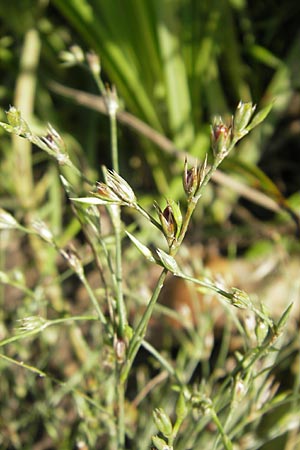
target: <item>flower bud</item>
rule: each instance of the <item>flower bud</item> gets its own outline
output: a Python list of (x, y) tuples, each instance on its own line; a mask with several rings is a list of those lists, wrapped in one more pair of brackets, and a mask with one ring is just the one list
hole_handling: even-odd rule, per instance
[(26, 135), (30, 135), (31, 133), (30, 129), (28, 125), (24, 119), (22, 117), (20, 110), (13, 106), (12, 105), (6, 113), (9, 124), (10, 125), (14, 128), (16, 133), (25, 137)]
[(99, 56), (95, 53), (94, 52), (90, 52), (86, 54), (86, 57), (87, 61), (92, 73), (98, 76), (100, 74), (101, 68), (100, 60)]
[(211, 140), (212, 148), (214, 156), (218, 163), (221, 162), (228, 153), (230, 149), (231, 139), (231, 127), (224, 124), (221, 117), (214, 119), (213, 124), (211, 128)]
[(194, 166), (188, 169), (187, 164), (187, 159), (185, 159), (183, 179), (183, 184), (184, 190), (188, 198), (191, 198), (197, 195), (197, 191), (205, 179), (207, 163), (207, 154), (201, 166)]
[(240, 377), (235, 380), (234, 390), (235, 398), (237, 401), (241, 401), (242, 399), (245, 395), (247, 391), (247, 388), (245, 383)]
[(126, 353), (126, 344), (124, 340), (122, 339), (116, 338), (114, 344), (114, 348), (117, 360), (118, 363), (121, 364), (124, 362)]
[(61, 249), (60, 251), (61, 255), (65, 258), (68, 263), (69, 266), (74, 270), (77, 275), (81, 280), (84, 279), (84, 274), (83, 267), (78, 256), (75, 251), (70, 249), (71, 248), (67, 248), (66, 250)]
[(172, 238), (175, 236), (176, 232), (176, 224), (171, 206), (167, 205), (163, 211), (162, 210), (161, 221), (162, 225), (167, 236)]
[(258, 345), (262, 345), (264, 341), (268, 334), (269, 328), (267, 324), (263, 321), (259, 319), (258, 318), (257, 323), (255, 328), (255, 332), (257, 340)]
[(66, 67), (71, 67), (76, 65), (77, 64), (82, 64), (84, 61), (84, 54), (82, 49), (77, 45), (72, 45), (69, 49), (68, 51), (61, 51), (59, 55), (63, 65)]
[(70, 47), (70, 51), (74, 56), (76, 62), (79, 63), (79, 64), (84, 62), (84, 53), (82, 49), (77, 45), (73, 45)]
[(166, 437), (170, 437), (172, 434), (173, 429), (171, 421), (169, 417), (162, 408), (156, 408), (153, 412), (153, 417), (155, 424), (160, 432)]
[(201, 409), (204, 415), (209, 415), (213, 408), (213, 403), (211, 399), (209, 398), (204, 398), (201, 404)]
[(49, 243), (53, 243), (53, 235), (51, 231), (45, 223), (46, 222), (44, 222), (40, 220), (33, 220), (31, 223), (31, 225), (35, 232), (44, 240)]
[(172, 450), (170, 446), (165, 442), (166, 441), (162, 439), (158, 436), (156, 435), (152, 437), (152, 442), (155, 446), (157, 450)]
[(200, 183), (199, 175), (199, 171), (198, 167), (194, 166), (189, 169), (188, 170), (187, 163), (187, 159), (185, 159), (184, 169), (183, 182), (184, 191), (188, 197), (189, 198), (193, 197), (196, 193), (199, 187)]
[(75, 56), (72, 52), (63, 50), (59, 53), (59, 57), (61, 62), (63, 66), (67, 67), (71, 67), (75, 65), (76, 64), (76, 60)]
[(18, 222), (15, 219), (11, 214), (4, 210), (5, 209), (0, 208), (0, 229), (11, 229), (18, 228), (19, 226)]
[(118, 173), (113, 170), (106, 169), (105, 173), (106, 183), (109, 189), (117, 196), (119, 200), (130, 206), (136, 203), (136, 197), (134, 192), (130, 186)]
[(192, 395), (191, 399), (191, 403), (192, 407), (196, 409), (201, 413), (204, 415), (206, 415), (210, 414), (211, 410), (213, 409), (213, 405), (212, 400), (205, 395), (201, 393), (196, 393)]
[(157, 204), (154, 205), (157, 210), (159, 218), (162, 228), (164, 234), (167, 240), (169, 246), (171, 246), (176, 238), (182, 222), (182, 218), (179, 207), (176, 203), (176, 205), (168, 203), (166, 207), (162, 210)]
[(65, 144), (62, 138), (59, 134), (51, 125), (52, 124), (48, 124), (48, 126), (47, 135), (41, 138), (41, 140), (48, 148), (51, 152), (52, 156), (55, 157), (59, 165), (64, 165), (68, 163), (69, 161), (69, 157), (67, 153), (66, 154), (66, 149)]
[(116, 89), (114, 85), (112, 88), (109, 88), (109, 86), (106, 86), (105, 102), (106, 104), (109, 116), (111, 117), (115, 116), (118, 109), (119, 108), (119, 104)]
[(231, 304), (236, 307), (242, 309), (246, 309), (250, 307), (251, 305), (251, 303), (249, 295), (243, 291), (237, 288), (233, 288), (232, 291)]
[(233, 129), (234, 135), (237, 134), (245, 134), (248, 132), (245, 129), (249, 123), (252, 116), (256, 108), (257, 107), (251, 103), (253, 102), (242, 103), (244, 102), (240, 101), (235, 112), (233, 120)]
[(41, 330), (45, 328), (49, 325), (48, 321), (42, 317), (38, 316), (29, 316), (18, 320), (19, 324), (20, 324), (17, 329), (19, 333), (30, 331), (33, 331), (38, 329)]

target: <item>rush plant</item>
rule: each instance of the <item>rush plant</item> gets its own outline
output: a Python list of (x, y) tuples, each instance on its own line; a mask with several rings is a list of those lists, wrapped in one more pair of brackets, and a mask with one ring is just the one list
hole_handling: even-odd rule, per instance
[[(33, 303), (22, 310), (28, 314), (20, 318), (16, 330), (8, 326), (1, 342), (1, 364), (9, 363), (44, 379), (48, 406), (52, 403), (61, 414), (61, 403), (66, 395), (76, 403), (76, 416), (81, 425), (69, 433), (64, 430), (59, 434), (55, 428), (55, 417), (45, 420), (45, 429), (57, 446), (62, 434), (68, 448), (75, 443), (78, 448), (111, 449), (148, 448), (152, 445), (158, 450), (181, 450), (189, 448), (230, 449), (236, 448), (259, 449), (265, 443), (290, 431), (289, 416), (296, 411), (299, 399), (295, 393), (277, 392), (278, 386), (270, 373), (285, 344), (282, 334), (289, 312), (289, 307), (276, 322), (244, 292), (236, 288), (228, 288), (208, 277), (198, 278), (182, 267), (176, 258), (188, 231), (191, 218), (212, 175), (241, 139), (262, 122), (270, 110), (270, 105), (255, 114), (255, 106), (250, 102), (240, 102), (228, 123), (220, 117), (215, 118), (211, 127), (211, 151), (200, 164), (186, 158), (182, 170), (182, 183), (186, 204), (180, 205), (172, 199), (167, 199), (164, 205), (155, 204), (148, 210), (140, 204), (138, 194), (119, 172), (116, 113), (119, 106), (116, 90), (104, 86), (100, 77), (100, 65), (95, 55), (88, 55), (87, 61), (107, 107), (110, 123), (111, 151), (111, 168), (103, 167), (101, 180), (89, 180), (71, 159), (61, 135), (50, 125), (43, 136), (36, 135), (14, 106), (7, 113), (8, 122), (0, 124), (6, 131), (29, 141), (55, 161), (62, 186), (89, 252), (89, 258), (79, 254), (83, 247), (78, 244), (62, 245), (60, 237), (39, 217), (19, 219), (6, 210), (0, 209), (0, 228), (39, 239), (56, 253), (63, 268), (57, 283), (75, 274), (86, 291), (90, 302), (83, 314), (75, 314), (68, 305), (58, 309), (46, 298), (41, 306), (37, 287), (27, 287), (25, 277), (15, 277), (13, 273), (1, 272), (1, 283), (19, 289)], [(196, 329), (190, 340), (191, 349), (182, 345), (176, 360), (172, 360), (171, 354), (155, 346), (146, 336), (166, 279), (169, 274), (192, 283), (207, 295), (215, 295), (243, 338), (243, 346), (230, 358), (224, 342), (215, 370), (208, 370), (210, 355), (199, 355)], [(80, 364), (74, 373), (60, 377), (52, 373), (42, 349), (47, 349), (51, 340), (49, 330), (64, 327), (74, 331), (68, 335)], [(132, 316), (130, 309), (134, 299), (142, 294), (138, 286), (147, 283), (141, 278), (135, 281), (136, 292), (128, 292), (128, 260), (131, 250), (136, 261), (160, 268), (151, 292)], [(273, 411), (279, 414), (281, 427), (271, 426), (263, 436), (255, 432), (263, 417)], [(34, 343), (35, 337), (41, 346), (39, 359), (35, 360), (30, 353), (17, 356), (21, 346)], [(150, 356), (159, 375), (152, 374), (150, 368), (141, 368), (137, 359), (142, 349)], [(93, 261), (102, 285), (97, 289), (93, 288), (88, 276), (88, 266)], [(150, 229), (159, 245), (149, 245), (141, 228)], [(123, 219), (122, 210), (139, 219), (127, 225)], [(202, 364), (202, 375), (196, 383), (192, 377), (198, 364)], [(102, 232), (103, 217), (109, 218), (111, 227), (108, 233)], [(38, 402), (39, 413), (47, 417), (42, 405)], [(81, 191), (73, 180), (80, 178)], [(290, 412), (279, 413), (280, 407)], [(245, 312), (241, 319), (237, 311)], [(245, 322), (246, 313), (252, 319)], [(152, 411), (153, 421), (148, 421)], [(15, 448), (21, 448), (17, 441)], [(30, 310), (37, 313), (29, 315)]]

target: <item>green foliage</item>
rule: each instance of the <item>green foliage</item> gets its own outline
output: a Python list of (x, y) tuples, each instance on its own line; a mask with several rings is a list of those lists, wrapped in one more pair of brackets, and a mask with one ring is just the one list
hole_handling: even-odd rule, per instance
[[(79, 222), (102, 282), (99, 295), (91, 285), (87, 273), (88, 261), (84, 262), (74, 247), (63, 248), (49, 227), (41, 220), (32, 220), (23, 225), (6, 210), (0, 210), (0, 229), (9, 232), (17, 231), (31, 237), (33, 246), (36, 239), (53, 249), (66, 263), (66, 273), (62, 272), (61, 277), (76, 275), (86, 290), (90, 303), (84, 307), (84, 314), (76, 315), (70, 304), (67, 311), (65, 301), (51, 299), (44, 283), (40, 282), (36, 291), (29, 288), (24, 277), (19, 278), (1, 271), (1, 281), (4, 286), (14, 287), (31, 301), (18, 310), (20, 316), (18, 329), (14, 332), (5, 326), (0, 346), (6, 348), (15, 347), (19, 357), (1, 352), (1, 361), (19, 367), (51, 384), (45, 394), (46, 398), (51, 390), (58, 406), (59, 401), (75, 401), (78, 418), (82, 425), (75, 432), (77, 447), (82, 440), (95, 448), (127, 448), (126, 439), (131, 441), (130, 446), (144, 447), (151, 440), (157, 449), (195, 447), (212, 444), (212, 448), (233, 449), (234, 443), (240, 444), (246, 427), (253, 440), (262, 443), (255, 431), (258, 421), (262, 419), (261, 409), (270, 414), (278, 405), (287, 404), (296, 409), (298, 404), (297, 393), (278, 394), (268, 367), (272, 367), (281, 353), (281, 346), (275, 347), (285, 328), (291, 308), (287, 308), (276, 323), (262, 308), (258, 308), (247, 294), (236, 288), (226, 290), (207, 277), (197, 278), (184, 273), (175, 260), (181, 246), (194, 210), (207, 184), (218, 166), (241, 138), (241, 130), (257, 121), (248, 114), (249, 108), (240, 103), (230, 125), (225, 126), (221, 117), (212, 124), (213, 163), (209, 166), (188, 169), (185, 162), (182, 179), (186, 198), (185, 209), (170, 199), (164, 211), (156, 206), (159, 221), (149, 212), (142, 208), (133, 189), (115, 170), (104, 170), (104, 181), (98, 182), (88, 197), (78, 197), (76, 185), (72, 184), (72, 172), (88, 184), (92, 185), (71, 161), (63, 140), (54, 128), (49, 127), (46, 136), (41, 138), (34, 134), (18, 110), (12, 106), (7, 113), (8, 123), (0, 123), (6, 131), (22, 137), (33, 143), (55, 160), (60, 171), (69, 170), (67, 177), (62, 177), (63, 187), (72, 204), (72, 212)], [(241, 326), (244, 319), (230, 312), (245, 344), (235, 356), (236, 361), (233, 370), (224, 370), (221, 377), (218, 373), (221, 361), (196, 384), (191, 382), (197, 364), (206, 365), (208, 361), (198, 350), (197, 326), (204, 326), (201, 319), (191, 333), (189, 344), (180, 347), (179, 354), (187, 363), (187, 367), (180, 365), (179, 355), (171, 364), (171, 353), (167, 356), (157, 350), (145, 337), (168, 272), (200, 286), (208, 297), (215, 293), (224, 298), (229, 305), (252, 314), (253, 325), (248, 324), (245, 331)], [(139, 316), (136, 324), (130, 322), (129, 306), (137, 308), (134, 295), (128, 293), (125, 303), (123, 272), (126, 266), (126, 254), (122, 250), (123, 223), (120, 214), (120, 206), (132, 209), (148, 220), (148, 225), (153, 227), (166, 238), (168, 250), (150, 249), (127, 230), (127, 235), (146, 259), (162, 267), (161, 272), (145, 309)], [(138, 410), (130, 417), (135, 408), (127, 396), (127, 391), (133, 389), (131, 379), (143, 376), (149, 386), (153, 383), (151, 372), (144, 373), (136, 362), (138, 353), (144, 347), (180, 393), (176, 406), (172, 408), (173, 394), (165, 383), (158, 387), (160, 394), (159, 407), (155, 407), (157, 400), (153, 399), (153, 416), (159, 435), (150, 427), (141, 435), (137, 430), (149, 412), (148, 408)], [(75, 351), (77, 363), (82, 365), (76, 375), (67, 373), (51, 374), (51, 358), (44, 360), (45, 370), (42, 363), (45, 349), (52, 349), (47, 330), (57, 330), (51, 340), (58, 341), (60, 333), (67, 332), (68, 352)], [(63, 432), (68, 446), (73, 445), (71, 437), (61, 427), (59, 433), (53, 430), (53, 418), (42, 418), (46, 432), (57, 445)], [(111, 235), (107, 237), (102, 233), (98, 207), (105, 205), (111, 221)], [(36, 359), (33, 354), (22, 351), (22, 342), (32, 342), (36, 335), (41, 349)], [(217, 430), (213, 439), (206, 430), (209, 423)], [(94, 386), (91, 391), (84, 381), (85, 376), (89, 377)], [(88, 322), (90, 337), (84, 335), (84, 324)], [(112, 137), (112, 153), (116, 152), (116, 140)], [(222, 358), (229, 358), (228, 349), (224, 348)], [(190, 189), (189, 176), (197, 178)], [(59, 291), (62, 287), (59, 277), (55, 284)], [(109, 116), (112, 123), (115, 119), (115, 109)], [(283, 435), (289, 430), (284, 426), (279, 434)], [(33, 445), (36, 439), (34, 432), (29, 445)], [(177, 416), (173, 423), (171, 418), (174, 410)], [(71, 325), (70, 332), (64, 328), (67, 323)], [(241, 120), (233, 127), (236, 116)], [(1, 443), (8, 447), (9, 438)], [(265, 434), (265, 442), (271, 439)], [(15, 447), (21, 448), (16, 440)], [(99, 357), (103, 365), (99, 366)], [(41, 413), (36, 402), (35, 407)], [(34, 359), (29, 363), (23, 361)]]
[[(299, 195), (287, 200), (270, 178), (257, 165), (268, 138), (276, 131), (279, 119), (299, 82), (299, 42), (296, 37), (298, 2), (288, 1), (284, 11), (267, 3), (254, 5), (243, 1), (147, 1), (54, 0), (50, 2), (31, 0), (1, 5), (0, 69), (4, 75), (0, 95), (8, 117), (0, 110), (1, 194), (0, 223), (0, 415), (6, 419), (0, 423), (0, 447), (4, 449), (66, 448), (115, 450), (154, 447), (158, 449), (291, 449), (299, 444), (299, 345), (290, 298), (298, 298), (297, 275), (290, 290), (280, 291), (284, 306), (269, 308), (260, 302), (260, 290), (250, 295), (207, 272), (202, 253), (193, 251), (201, 228), (201, 244), (213, 240), (234, 258), (246, 243), (249, 257), (266, 259), (260, 268), (267, 270), (271, 259), (274, 268), (283, 253), (284, 267), (293, 262), (286, 250), (291, 248), (298, 268), (298, 244), (292, 235), (291, 216), (298, 227)], [(227, 217), (241, 206), (236, 202), (240, 194), (278, 213), (265, 227), (249, 217), (226, 239), (232, 225)], [(54, 79), (98, 96), (85, 97), (87, 110), (68, 104), (49, 81)], [(168, 288), (168, 276), (188, 287), (188, 302), (161, 304), (164, 284)], [(61, 94), (80, 104), (83, 92), (60, 90)], [(134, 137), (123, 126), (117, 128), (118, 122), (127, 124), (139, 134)], [(290, 35), (286, 36), (286, 20), (290, 19)], [(262, 99), (258, 113), (252, 103)], [(108, 117), (99, 119), (97, 106)], [(226, 179), (217, 167), (232, 175)], [(103, 80), (116, 85), (109, 88)], [(238, 153), (232, 154), (238, 142)]]

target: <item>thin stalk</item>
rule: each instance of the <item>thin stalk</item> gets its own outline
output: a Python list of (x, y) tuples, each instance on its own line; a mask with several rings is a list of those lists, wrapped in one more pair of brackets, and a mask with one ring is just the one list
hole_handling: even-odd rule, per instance
[(174, 256), (177, 252), (186, 234), (192, 215), (202, 194), (203, 190), (208, 183), (216, 169), (215, 167), (211, 166), (206, 175), (200, 186), (196, 195), (188, 200), (187, 210), (183, 220), (182, 226), (174, 247), (171, 250), (171, 255)]
[(102, 324), (106, 324), (107, 323), (106, 319), (101, 310), (98, 303), (97, 298), (96, 298), (93, 290), (87, 280), (85, 276), (81, 276), (80, 278), (87, 291), (89, 296), (98, 315), (98, 317)]
[[(119, 339), (125, 339), (125, 329), (127, 322), (127, 315), (124, 301), (123, 288), (122, 259), (121, 221), (121, 213), (119, 205), (114, 205), (107, 209), (111, 217), (114, 229), (115, 241), (115, 259), (116, 294), (117, 324), (117, 333)], [(119, 173), (118, 147), (117, 138), (117, 123), (116, 118), (117, 102), (113, 94), (105, 90), (101, 79), (99, 73), (94, 73), (94, 77), (98, 87), (105, 99), (110, 121), (111, 151), (112, 167), (115, 172)], [(125, 445), (125, 384), (120, 382), (121, 376), (121, 369), (116, 359), (116, 393), (118, 406), (117, 421), (117, 445), (119, 450), (124, 449)]]
[(125, 384), (120, 382), (120, 371), (118, 367), (117, 369), (116, 388), (117, 388), (118, 410), (118, 426), (117, 431), (118, 447), (120, 450), (125, 448)]
[[(20, 321), (21, 325), (19, 329), (17, 334), (1, 341), (0, 342), (0, 347), (4, 346), (6, 345), (40, 333), (48, 327), (70, 322), (81, 321), (91, 321), (97, 320), (97, 316), (71, 316), (73, 317), (68, 317), (50, 320), (47, 320), (40, 317), (34, 317), (26, 318)], [(28, 325), (25, 323), (30, 321)], [(36, 322), (34, 325), (34, 320)]]
[(189, 202), (188, 204), (186, 213), (183, 220), (182, 227), (180, 231), (180, 236), (179, 234), (177, 241), (176, 239), (176, 244), (170, 252), (171, 256), (175, 256), (185, 236), (193, 213), (197, 204), (199, 197), (193, 197)]
[[(118, 320), (117, 327), (117, 333), (119, 338), (124, 338), (125, 331), (125, 327), (127, 323), (127, 317), (123, 293), (122, 278), (122, 260), (121, 237), (121, 226), (120, 207), (116, 205), (108, 209), (114, 229), (116, 249), (115, 274), (116, 280), (116, 304)], [(111, 153), (112, 167), (115, 172), (119, 173), (118, 147), (117, 138), (117, 119), (116, 121), (117, 101), (115, 92), (110, 92), (104, 85), (100, 75), (100, 66), (99, 61), (94, 61), (95, 65), (91, 64), (91, 72), (101, 95), (102, 95), (105, 103), (109, 118), (110, 123)]]
[[(116, 299), (118, 319), (117, 329), (119, 338), (123, 338), (125, 331), (125, 326), (127, 323), (127, 317), (125, 305), (124, 301), (122, 281), (123, 277), (122, 272), (122, 259), (121, 236), (121, 227), (120, 206), (115, 205), (111, 211), (112, 215), (112, 220), (114, 228), (115, 235), (116, 251), (116, 267), (115, 271), (116, 275)], [(113, 170), (119, 173), (118, 153), (117, 138), (116, 114), (114, 113), (109, 114), (110, 120), (111, 142), (111, 150), (112, 164)]]
[(225, 450), (232, 450), (233, 448), (232, 444), (229, 438), (225, 432), (223, 427), (214, 409), (211, 409), (211, 416), (213, 421), (218, 429), (219, 435), (217, 438), (216, 443), (218, 442), (219, 438), (221, 438), (223, 445)]
[(130, 342), (128, 349), (127, 359), (124, 365), (121, 375), (121, 382), (125, 383), (127, 379), (136, 355), (139, 349), (142, 344), (145, 333), (147, 329), (148, 324), (153, 312), (154, 308), (168, 272), (168, 269), (163, 269), (157, 283), (151, 298), (149, 302), (145, 312), (142, 317), (138, 325)]
[(100, 73), (100, 66), (99, 66), (95, 69), (97, 70), (91, 70), (94, 80), (100, 93), (103, 97), (105, 103), (106, 109), (108, 109), (105, 100), (105, 86), (101, 78)]
[(112, 166), (115, 172), (119, 173), (119, 165), (118, 154), (117, 133), (117, 128), (116, 113), (111, 113), (109, 114), (110, 122), (110, 126), (111, 146), (111, 150)]

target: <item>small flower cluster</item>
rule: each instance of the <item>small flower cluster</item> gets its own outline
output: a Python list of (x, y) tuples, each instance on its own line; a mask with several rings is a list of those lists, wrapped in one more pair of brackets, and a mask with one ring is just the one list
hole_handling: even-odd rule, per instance
[(13, 216), (5, 210), (1, 208), (0, 209), (0, 230), (5, 229), (14, 229), (19, 228), (20, 225), (19, 224)]
[(116, 114), (119, 107), (119, 103), (117, 93), (115, 86), (109, 87), (110, 86), (105, 86), (105, 94), (103, 94), (104, 99), (108, 112), (109, 116), (114, 117)]
[(32, 228), (42, 239), (51, 244), (54, 244), (54, 237), (52, 232), (45, 223), (41, 220), (37, 220), (39, 219), (35, 220), (32, 220), (31, 222), (31, 226)]
[(63, 165), (70, 164), (70, 160), (63, 140), (56, 130), (49, 124), (46, 136), (40, 137), (36, 136), (31, 130), (27, 123), (23, 118), (20, 111), (12, 105), (6, 113), (8, 121), (8, 124), (0, 122), (0, 126), (10, 133), (13, 133), (21, 137), (28, 139), (31, 143), (36, 145), (40, 148), (47, 152), (49, 155), (53, 157), (58, 161), (59, 165)]
[(77, 65), (83, 64), (85, 57), (83, 50), (77, 45), (72, 45), (69, 49), (68, 51), (61, 51), (60, 54), (60, 59), (65, 67), (71, 67)]
[(156, 408), (153, 412), (153, 419), (157, 428), (161, 434), (165, 438), (162, 438), (156, 435), (152, 437), (152, 441), (155, 446), (158, 450), (173, 450), (173, 444), (180, 427), (188, 412), (188, 408), (186, 402), (183, 392), (182, 391), (179, 395), (176, 406), (176, 420), (173, 426), (170, 418), (164, 410), (163, 408)]
[(135, 207), (136, 203), (136, 197), (133, 190), (130, 186), (118, 173), (113, 170), (105, 169), (105, 175), (106, 183), (102, 182), (97, 182), (96, 186), (97, 190), (95, 195), (108, 203), (131, 206), (131, 207)]
[(60, 253), (67, 262), (70, 268), (74, 270), (74, 271), (81, 280), (83, 280), (84, 276), (84, 272), (82, 264), (79, 257), (74, 249), (68, 248), (66, 249), (60, 249)]
[(60, 54), (60, 58), (64, 66), (69, 67), (76, 66), (76, 65), (85, 67), (89, 69), (94, 78), (106, 105), (109, 116), (115, 117), (117, 111), (119, 107), (119, 103), (115, 86), (110, 87), (105, 85), (102, 81), (100, 76), (101, 70), (101, 64), (99, 55), (92, 51), (86, 53), (77, 45), (73, 45), (66, 51), (62, 51)]
[(158, 213), (160, 223), (164, 234), (167, 240), (169, 247), (171, 247), (177, 238), (180, 232), (182, 225), (182, 216), (181, 211), (179, 206), (176, 202), (169, 200), (166, 207), (162, 210), (156, 203), (154, 205)]
[(250, 123), (250, 121), (256, 108), (257, 107), (250, 102), (245, 103), (241, 101), (238, 105), (236, 111), (229, 124), (225, 124), (221, 116), (214, 118), (211, 130), (211, 144), (213, 152), (215, 168), (217, 167), (229, 153), (237, 142), (249, 132), (253, 127), (257, 125), (254, 120)]
[(48, 125), (47, 135), (42, 137), (41, 140), (53, 153), (52, 154), (55, 158), (57, 161), (59, 165), (64, 165), (68, 163), (69, 161), (69, 157), (66, 151), (65, 143), (57, 131), (49, 124)]
[(26, 138), (30, 136), (31, 132), (29, 127), (25, 120), (23, 119), (20, 111), (15, 107), (11, 105), (9, 109), (6, 113), (8, 121), (10, 126), (14, 129), (15, 133)]
[(199, 197), (197, 194), (200, 188), (204, 182), (207, 172), (207, 154), (201, 166), (193, 166), (188, 169), (187, 159), (185, 159), (184, 168), (183, 180), (183, 184), (184, 190), (189, 200), (193, 198), (198, 202)]
[(227, 126), (223, 121), (221, 117), (215, 117), (212, 124), (211, 133), (211, 143), (215, 164), (215, 165), (219, 165), (222, 160), (227, 156), (231, 148), (232, 138), (232, 125)]

